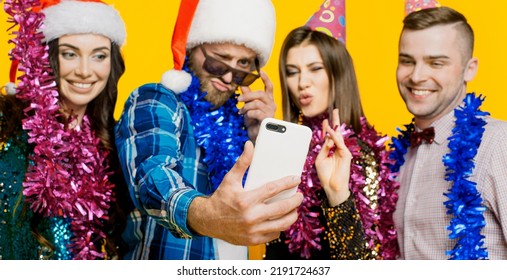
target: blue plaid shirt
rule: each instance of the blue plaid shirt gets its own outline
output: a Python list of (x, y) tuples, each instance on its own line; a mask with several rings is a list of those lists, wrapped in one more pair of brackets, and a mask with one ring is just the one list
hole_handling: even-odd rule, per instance
[(201, 152), (195, 140), (189, 112), (178, 96), (160, 84), (146, 84), (133, 91), (126, 102), (122, 115), (115, 129), (115, 140), (119, 155), (120, 163), (128, 184), (131, 198), (135, 208), (129, 215), (126, 229), (123, 236), (129, 247), (127, 259), (215, 259), (212, 238), (197, 236), (187, 228), (187, 217), (189, 205), (195, 197), (204, 195), (210, 187), (206, 167), (202, 161)]

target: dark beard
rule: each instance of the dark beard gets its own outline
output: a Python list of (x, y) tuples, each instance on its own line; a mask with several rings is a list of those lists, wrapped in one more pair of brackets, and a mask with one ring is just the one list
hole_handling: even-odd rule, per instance
[(218, 91), (208, 82), (207, 82), (205, 78), (205, 81), (201, 81), (201, 88), (200, 88), (202, 92), (207, 92), (207, 93), (204, 97), (204, 99), (214, 105), (214, 109), (219, 107), (225, 104), (230, 97), (234, 95), (234, 91), (228, 92), (222, 92)]
[[(207, 93), (204, 99), (214, 105), (214, 109), (224, 105), (231, 97), (235, 92), (235, 90), (228, 92), (221, 92), (214, 88), (210, 82), (210, 78), (201, 67), (194, 65), (193, 57), (194, 56), (190, 55), (188, 64), (191, 71), (193, 71), (196, 76), (200, 82), (200, 88), (201, 92), (205, 92)], [(234, 89), (237, 89), (238, 85), (232, 84)]]

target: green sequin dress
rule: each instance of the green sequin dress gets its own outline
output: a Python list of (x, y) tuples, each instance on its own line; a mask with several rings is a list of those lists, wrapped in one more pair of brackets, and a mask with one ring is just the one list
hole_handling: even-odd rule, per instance
[[(24, 260), (47, 259), (71, 259), (70, 254), (66, 248), (69, 243), (70, 236), (69, 223), (61, 218), (37, 218), (30, 209), (23, 204), (22, 189), (22, 185), (27, 167), (29, 163), (27, 156), (30, 152), (30, 148), (27, 142), (27, 137), (25, 133), (22, 136), (9, 140), (5, 143), (0, 143), (0, 260)], [(37, 229), (36, 232), (45, 237), (53, 246), (54, 250), (39, 243), (31, 229), (31, 224)]]

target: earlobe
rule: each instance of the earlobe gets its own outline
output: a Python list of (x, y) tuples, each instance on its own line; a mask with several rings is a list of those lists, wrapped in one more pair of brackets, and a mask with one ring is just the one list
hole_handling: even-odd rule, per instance
[(475, 78), (478, 68), (478, 59), (476, 58), (471, 58), (467, 63), (467, 64), (465, 68), (464, 78), (465, 82), (469, 82)]

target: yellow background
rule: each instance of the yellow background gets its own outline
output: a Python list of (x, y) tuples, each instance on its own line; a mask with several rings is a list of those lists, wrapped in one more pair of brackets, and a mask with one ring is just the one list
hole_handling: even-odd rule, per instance
[[(347, 46), (354, 60), (364, 108), (369, 121), (380, 131), (389, 135), (396, 134), (395, 128), (409, 121), (410, 117), (397, 91), (395, 79), (395, 72), (397, 60), (397, 43), (404, 11), (404, 0), (373, 1), (349, 0), (346, 4)], [(163, 72), (172, 67), (172, 56), (170, 48), (172, 31), (180, 1), (174, 0), (152, 0), (140, 2), (121, 0), (105, 0), (119, 10), (125, 21), (127, 29), (127, 42), (123, 49), (127, 67), (126, 72), (120, 82), (120, 94), (114, 116), (119, 117), (124, 102), (130, 92), (136, 87), (148, 82), (158, 82)], [(507, 63), (507, 22), (504, 15), (507, 10), (507, 1), (499, 0), (441, 0), (440, 3), (454, 8), (463, 13), (469, 20), (476, 34), (476, 45), (475, 56), (479, 58), (479, 73), (469, 87), (469, 91), (485, 94), (487, 98), (483, 108), (491, 112), (494, 117), (507, 120), (507, 111), (503, 109), (507, 96), (507, 72), (504, 67)], [(313, 13), (318, 10), (324, 0), (273, 0), (277, 15), (277, 29), (273, 53), (265, 69), (275, 85), (275, 100), (279, 105), (280, 97), (278, 77), (278, 54), (284, 37), (291, 29), (304, 24)], [(7, 82), (10, 63), (7, 56), (8, 51), (12, 46), (6, 42), (12, 36), (5, 32), (0, 32), (0, 80), (0, 85)], [(2, 13), (0, 20), (0, 28), (6, 31), (8, 27), (6, 14)], [(259, 81), (252, 86), (257, 89), (263, 87)], [(277, 110), (277, 117), (281, 118), (281, 111)]]
[[(397, 91), (395, 76), (398, 38), (404, 13), (404, 0), (375, 1), (369, 0), (349, 0), (346, 4), (347, 46), (354, 60), (363, 104), (368, 119), (380, 131), (389, 135), (396, 134), (395, 128), (410, 121), (410, 117)], [(172, 31), (180, 1), (174, 0), (151, 0), (147, 1), (113, 0), (104, 1), (112, 4), (119, 10), (125, 21), (127, 29), (127, 42), (123, 49), (127, 70), (120, 83), (120, 94), (114, 116), (119, 117), (125, 100), (134, 88), (148, 82), (158, 82), (163, 72), (172, 67), (172, 58), (170, 46)], [(479, 58), (479, 71), (474, 81), (469, 84), (469, 91), (485, 94), (487, 98), (483, 108), (497, 118), (507, 120), (507, 111), (503, 109), (507, 99), (507, 73), (505, 69), (507, 62), (507, 22), (504, 15), (507, 10), (507, 0), (440, 0), (441, 4), (455, 8), (467, 17), (476, 34), (476, 43), (475, 56)], [(273, 0), (277, 15), (277, 29), (273, 53), (265, 69), (275, 86), (275, 99), (278, 105), (281, 101), (278, 78), (278, 54), (285, 35), (294, 28), (305, 23), (324, 1), (320, 0)], [(7, 15), (3, 12), (0, 21), (0, 28), (5, 31), (0, 33), (0, 85), (8, 82), (10, 64), (7, 54), (12, 45), (6, 43), (12, 36), (7, 33)], [(255, 82), (253, 88), (262, 88), (261, 82)], [(277, 110), (277, 117), (281, 119), (281, 111)], [(255, 250), (254, 258), (260, 257)]]

